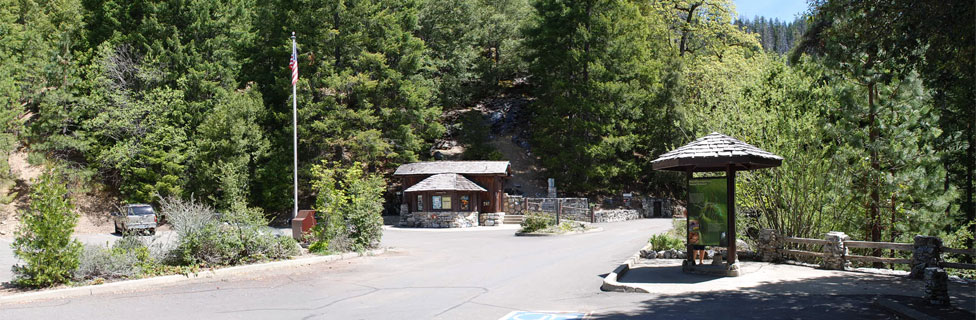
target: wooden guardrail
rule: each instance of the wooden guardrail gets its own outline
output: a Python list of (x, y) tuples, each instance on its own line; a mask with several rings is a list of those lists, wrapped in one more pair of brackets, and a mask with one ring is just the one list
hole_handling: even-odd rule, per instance
[[(845, 249), (857, 248), (870, 249), (878, 249), (902, 251), (914, 252), (914, 245), (906, 243), (880, 242), (845, 240), (842, 242)], [(912, 259), (889, 257), (881, 257), (846, 254), (848, 250), (844, 250), (845, 254), (840, 257), (845, 260), (871, 263), (876, 262), (891, 264), (912, 264)], [(781, 237), (782, 241), (786, 243), (798, 244), (827, 246), (831, 244), (831, 241), (823, 239), (800, 238), (796, 237)], [(790, 249), (780, 249), (781, 254), (797, 256), (828, 257), (832, 255), (822, 248), (822, 252)], [(969, 269), (976, 269), (976, 264), (967, 263), (945, 262), (940, 262), (940, 266), (944, 268)], [(967, 255), (976, 257), (976, 250), (970, 249), (959, 249), (943, 247), (942, 250), (943, 254), (954, 254)]]
[(881, 249), (886, 249), (904, 251), (913, 251), (914, 249), (912, 244), (901, 243), (883, 242), (857, 241), (851, 240), (847, 240), (849, 241), (844, 241), (844, 245), (848, 248), (858, 248)]

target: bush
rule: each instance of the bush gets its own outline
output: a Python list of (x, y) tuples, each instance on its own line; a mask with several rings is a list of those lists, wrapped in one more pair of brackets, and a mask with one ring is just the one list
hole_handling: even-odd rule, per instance
[(49, 171), (42, 175), (33, 187), (30, 197), (30, 205), (28, 210), (22, 213), (22, 224), (16, 233), (17, 237), (12, 246), (15, 256), (23, 261), (24, 265), (15, 265), (11, 268), (15, 276), (14, 283), (19, 286), (30, 287), (46, 287), (64, 283), (70, 280), (73, 272), (78, 267), (82, 244), (70, 237), (79, 217), (73, 210), (67, 188), (56, 173)]
[(209, 206), (179, 199), (170, 198), (161, 203), (162, 210), (169, 218), (179, 238), (177, 246), (171, 253), (172, 263), (187, 265), (233, 265), (271, 259), (281, 259), (299, 254), (297, 243), (289, 237), (276, 237), (269, 227), (261, 211), (253, 208), (238, 207), (218, 216), (214, 210)]
[(94, 245), (85, 246), (80, 257), (79, 267), (74, 272), (74, 279), (79, 281), (83, 280), (104, 279), (137, 278), (143, 276), (147, 271), (156, 269), (156, 262), (151, 256), (148, 247), (135, 237), (125, 237), (120, 239), (110, 248)]
[(685, 239), (687, 236), (687, 219), (681, 219), (673, 218), (672, 221), (672, 229), (667, 233), (670, 235), (680, 239)]
[(537, 212), (530, 212), (526, 214), (521, 224), (521, 228), (520, 232), (527, 233), (535, 232), (546, 229), (550, 226), (555, 225), (555, 218), (546, 214)]
[(317, 218), (320, 222), (311, 233), (311, 244), (308, 250), (318, 253), (353, 251), (361, 251), (378, 246), (382, 236), (382, 219), (383, 201), (382, 194), (385, 189), (384, 180), (378, 175), (365, 173), (360, 163), (343, 168), (336, 164), (323, 161), (323, 163), (312, 168), (313, 178), (313, 189), (317, 194), (316, 204)]
[(668, 249), (684, 250), (685, 246), (684, 240), (676, 237), (669, 234), (658, 234), (650, 237), (649, 242), (654, 250), (670, 250)]
[(215, 220), (217, 214), (212, 207), (206, 205), (195, 201), (192, 197), (187, 201), (177, 197), (171, 196), (165, 198), (158, 196), (160, 204), (160, 210), (157, 214), (157, 217), (160, 221), (165, 220), (171, 224), (174, 230), (181, 238), (189, 235), (203, 228), (209, 223)]

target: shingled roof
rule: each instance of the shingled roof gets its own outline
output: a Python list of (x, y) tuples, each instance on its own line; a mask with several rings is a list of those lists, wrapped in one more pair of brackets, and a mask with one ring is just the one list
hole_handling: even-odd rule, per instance
[(453, 173), (471, 175), (490, 175), (494, 174), (503, 175), (508, 175), (510, 165), (509, 161), (434, 161), (430, 162), (420, 162), (404, 164), (397, 168), (393, 176), (414, 175), (426, 175), (448, 173)]
[(445, 173), (431, 176), (408, 188), (404, 192), (433, 191), (480, 191), (485, 192), (486, 190), (470, 180), (459, 174), (451, 173)]
[(783, 158), (749, 144), (728, 136), (714, 132), (706, 136), (698, 139), (693, 142), (664, 154), (657, 159), (651, 162), (654, 170), (693, 171), (697, 172), (708, 171), (725, 171), (728, 165), (733, 165), (735, 170), (749, 170), (779, 166)]

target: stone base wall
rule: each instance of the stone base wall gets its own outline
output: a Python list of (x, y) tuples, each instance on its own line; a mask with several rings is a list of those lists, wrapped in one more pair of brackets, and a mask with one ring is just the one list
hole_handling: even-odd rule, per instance
[(612, 222), (625, 221), (639, 219), (641, 216), (639, 210), (627, 209), (614, 209), (612, 210), (598, 210), (593, 213), (594, 217), (594, 222), (600, 223), (601, 222)]
[(523, 215), (525, 207), (525, 197), (517, 195), (511, 195), (505, 194), (505, 214), (516, 215)]
[(435, 228), (462, 228), (478, 226), (478, 212), (414, 212), (401, 216), (401, 226), (412, 227)]
[[(676, 212), (681, 212), (677, 208), (676, 202), (666, 198), (659, 198), (641, 197), (641, 213), (642, 217), (649, 218), (655, 217), (664, 218), (668, 218), (673, 217)], [(659, 214), (654, 212), (654, 202), (662, 202), (661, 211)]]
[(484, 226), (497, 226), (501, 225), (505, 214), (504, 212), (498, 212), (494, 213), (479, 213), (479, 225)]

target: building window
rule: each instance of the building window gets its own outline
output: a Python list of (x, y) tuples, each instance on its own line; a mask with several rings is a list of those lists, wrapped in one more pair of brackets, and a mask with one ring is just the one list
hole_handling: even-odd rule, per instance
[(451, 209), (451, 196), (432, 196), (432, 210), (447, 210)]
[(424, 210), (423, 197), (422, 195), (417, 195), (417, 211), (422, 211)]
[(432, 207), (430, 207), (434, 210), (440, 210), (442, 205), (442, 201), (441, 196), (432, 196)]
[(442, 196), (442, 203), (441, 205), (442, 209), (447, 210), (452, 209), (452, 200), (450, 196)]
[(469, 196), (465, 195), (461, 196), (460, 197), (460, 210), (463, 211), (468, 211), (470, 210), (470, 206), (469, 204), (470, 200)]

